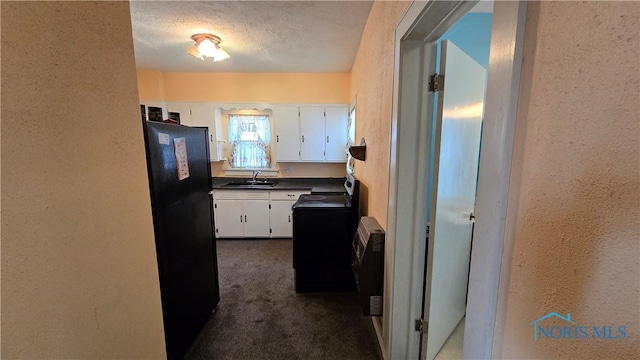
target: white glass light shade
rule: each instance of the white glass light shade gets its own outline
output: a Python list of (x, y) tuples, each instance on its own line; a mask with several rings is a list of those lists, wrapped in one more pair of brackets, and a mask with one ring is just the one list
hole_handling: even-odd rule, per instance
[(224, 60), (230, 58), (230, 55), (219, 46), (220, 38), (214, 35), (208, 34), (196, 34), (191, 37), (197, 43), (187, 51), (189, 54), (202, 60), (205, 60), (204, 57), (212, 58), (214, 62)]

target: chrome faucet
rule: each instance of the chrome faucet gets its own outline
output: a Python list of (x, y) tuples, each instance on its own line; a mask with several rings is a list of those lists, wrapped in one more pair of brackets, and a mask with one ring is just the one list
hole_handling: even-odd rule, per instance
[(253, 170), (252, 173), (252, 182), (256, 182), (257, 180), (257, 175), (261, 173), (261, 171), (257, 171)]

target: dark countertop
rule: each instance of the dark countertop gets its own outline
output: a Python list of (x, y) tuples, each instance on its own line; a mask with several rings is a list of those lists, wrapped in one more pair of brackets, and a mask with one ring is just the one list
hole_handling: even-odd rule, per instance
[[(276, 184), (270, 187), (250, 188), (243, 188), (225, 187), (226, 183), (250, 180), (249, 178), (217, 177), (212, 177), (212, 186), (214, 190), (251, 190), (311, 190), (312, 193), (341, 193), (345, 192), (344, 183), (346, 178), (268, 178), (268, 180), (276, 182)], [(263, 177), (259, 177), (260, 180), (264, 179)]]

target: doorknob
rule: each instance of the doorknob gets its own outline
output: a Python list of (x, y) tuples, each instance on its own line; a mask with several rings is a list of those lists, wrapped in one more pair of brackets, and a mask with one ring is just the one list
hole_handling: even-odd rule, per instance
[(474, 212), (471, 212), (469, 216), (469, 220), (472, 222), (475, 222), (475, 216)]

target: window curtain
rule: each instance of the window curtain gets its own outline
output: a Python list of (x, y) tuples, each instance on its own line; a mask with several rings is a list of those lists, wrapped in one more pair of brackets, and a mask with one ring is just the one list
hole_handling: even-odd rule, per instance
[(229, 139), (231, 146), (231, 155), (229, 161), (229, 165), (233, 168), (270, 168), (270, 157), (269, 144), (271, 136), (270, 133), (269, 116), (263, 115), (229, 115)]

